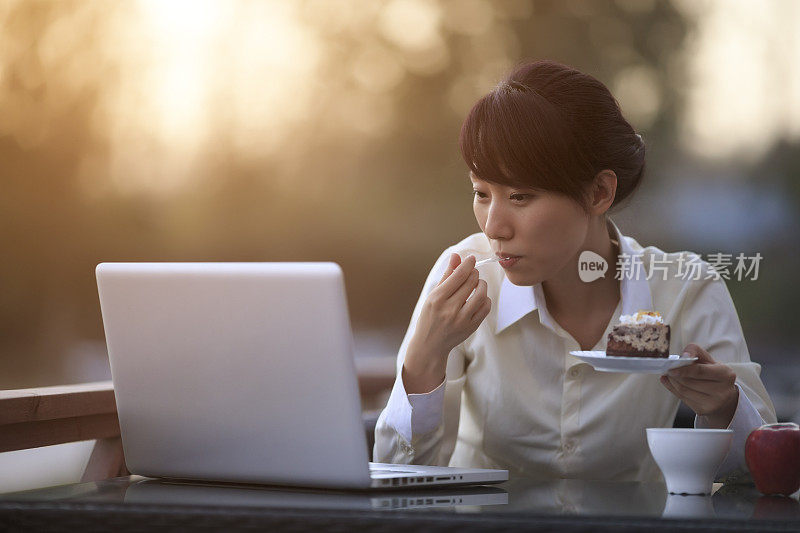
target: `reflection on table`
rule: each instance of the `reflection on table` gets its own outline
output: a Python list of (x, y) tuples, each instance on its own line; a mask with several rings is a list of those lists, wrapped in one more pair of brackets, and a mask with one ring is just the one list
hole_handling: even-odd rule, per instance
[(406, 511), (481, 514), (496, 516), (625, 517), (647, 519), (741, 519), (800, 520), (800, 505), (796, 497), (768, 497), (760, 495), (753, 485), (716, 485), (712, 496), (669, 495), (663, 483), (592, 481), (572, 479), (546, 480), (519, 478), (495, 486), (445, 487), (397, 491), (343, 491), (148, 479), (137, 475), (98, 482), (76, 484), (0, 495), (0, 510), (14, 503), (58, 502), (65, 504), (112, 504), (125, 507), (144, 506), (166, 506), (211, 509), (229, 508), (324, 511)]
[(501, 488), (487, 486), (393, 492), (366, 493), (314, 490), (253, 487), (237, 485), (207, 484), (147, 479), (133, 483), (126, 488), (123, 499), (126, 504), (160, 504), (167, 503), (175, 505), (233, 506), (309, 509), (376, 510), (435, 508), (462, 506), (476, 507), (508, 504), (508, 493)]

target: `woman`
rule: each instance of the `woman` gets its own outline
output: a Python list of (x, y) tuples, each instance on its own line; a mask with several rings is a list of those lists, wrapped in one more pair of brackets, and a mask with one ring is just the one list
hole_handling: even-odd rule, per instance
[[(671, 427), (681, 399), (696, 412), (695, 427), (733, 428), (735, 439), (719, 473), (737, 476), (746, 473), (743, 456), (744, 440), (752, 428), (775, 421), (774, 409), (759, 377), (760, 365), (751, 362), (732, 300), (724, 282), (710, 265), (691, 252), (666, 253), (621, 234), (607, 213), (629, 197), (641, 181), (645, 164), (645, 144), (624, 118), (610, 91), (595, 78), (554, 62), (542, 61), (521, 65), (472, 108), (461, 129), (460, 148), (471, 175), (474, 212), (481, 230), (446, 250), (436, 262), (424, 286), (399, 352), (396, 383), (376, 426), (374, 461), (509, 469), (514, 474), (553, 478), (648, 480), (661, 476), (646, 445), (645, 427)], [(568, 352), (575, 350), (605, 350), (606, 336), (622, 315), (642, 309), (659, 311), (671, 328), (670, 353), (687, 353), (699, 360), (666, 376), (598, 372)], [(609, 267), (607, 275), (590, 282), (580, 281), (577, 258), (587, 249), (603, 257)], [(476, 267), (476, 259), (498, 255), (505, 260)], [(687, 264), (699, 269), (687, 278)]]

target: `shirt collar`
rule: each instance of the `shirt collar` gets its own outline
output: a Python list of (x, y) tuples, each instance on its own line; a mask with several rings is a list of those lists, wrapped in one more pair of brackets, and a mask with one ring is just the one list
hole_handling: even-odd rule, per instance
[[(642, 261), (633, 257), (642, 255), (643, 249), (633, 238), (622, 235), (616, 224), (609, 218), (607, 218), (609, 233), (620, 244), (620, 256), (630, 258), (621, 262), (623, 270), (620, 281), (621, 305), (621, 314), (632, 314), (641, 309), (653, 309), (652, 298), (648, 280), (643, 275)], [(504, 274), (498, 299), (496, 333), (500, 332), (529, 313), (539, 308), (541, 301), (540, 320), (545, 323), (552, 320), (547, 312), (541, 283), (532, 286), (519, 286), (512, 284)], [(608, 273), (616, 274), (617, 265), (609, 265)], [(631, 269), (637, 268), (635, 275)], [(549, 325), (555, 330), (554, 324)]]

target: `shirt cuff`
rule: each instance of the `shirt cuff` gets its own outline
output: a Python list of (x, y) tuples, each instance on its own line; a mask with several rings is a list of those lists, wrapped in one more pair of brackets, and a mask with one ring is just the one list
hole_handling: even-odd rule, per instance
[(433, 430), (440, 424), (442, 415), (446, 377), (436, 389), (428, 393), (418, 394), (406, 394), (402, 378), (402, 373), (398, 371), (386, 408), (386, 423), (395, 429), (406, 442), (410, 443), (413, 436), (426, 433)]
[[(733, 431), (733, 437), (729, 451), (719, 470), (719, 473), (746, 470), (746, 465), (744, 455), (745, 442), (751, 431), (765, 423), (759, 412), (750, 401), (737, 382), (738, 400), (735, 412), (727, 428)], [(707, 417), (695, 415), (694, 425), (695, 429), (705, 429), (709, 428)]]
[[(734, 434), (741, 432), (745, 432), (745, 439), (751, 430), (764, 424), (763, 418), (744, 393), (738, 383), (734, 383), (738, 390), (738, 400), (736, 409), (731, 421), (726, 429), (734, 430)], [(709, 423), (707, 417), (696, 415), (694, 427), (697, 429), (705, 429), (709, 428)]]
[(412, 407), (412, 416), (411, 421), (412, 435), (425, 434), (435, 429), (440, 424), (442, 416), (446, 377), (437, 388), (428, 393), (412, 394), (408, 394), (408, 400)]

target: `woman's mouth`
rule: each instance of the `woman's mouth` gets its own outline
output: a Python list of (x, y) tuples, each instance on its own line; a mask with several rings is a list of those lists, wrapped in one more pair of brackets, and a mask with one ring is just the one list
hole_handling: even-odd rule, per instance
[(500, 257), (499, 263), (503, 268), (507, 269), (513, 266), (522, 256), (516, 256), (498, 253), (497, 256)]

